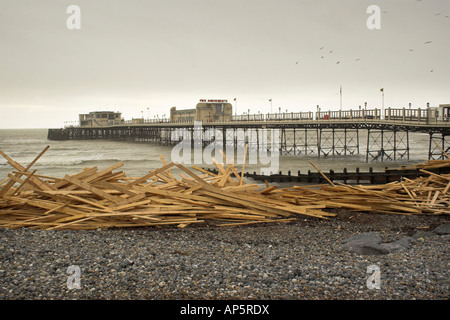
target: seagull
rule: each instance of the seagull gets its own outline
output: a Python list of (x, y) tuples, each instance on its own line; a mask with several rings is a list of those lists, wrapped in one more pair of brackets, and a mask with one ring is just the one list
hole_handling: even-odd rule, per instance
[(435, 16), (437, 16), (441, 14), (442, 13), (439, 13), (435, 14)]
[(429, 71), (431, 72), (435, 71), (433, 70)]
[(341, 62), (339, 61), (335, 64), (339, 64)]
[(298, 64), (300, 62), (298, 61), (294, 64)]
[(358, 58), (356, 59), (355, 60), (355, 61), (359, 61), (361, 59)]
[(325, 47), (321, 47), (320, 50), (321, 50)]
[(322, 60), (324, 57), (325, 56), (321, 56)]
[(411, 52), (415, 51), (413, 49), (409, 49), (410, 53)]
[(431, 41), (427, 41), (427, 42), (424, 43), (426, 44), (433, 43)]
[(331, 54), (333, 51), (328, 52)]

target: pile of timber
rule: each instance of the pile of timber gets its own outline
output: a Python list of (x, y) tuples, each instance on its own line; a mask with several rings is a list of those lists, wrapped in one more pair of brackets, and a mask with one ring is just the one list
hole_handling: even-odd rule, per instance
[[(415, 165), (424, 175), (415, 179), (405, 179), (385, 184), (366, 186), (355, 186), (344, 184), (335, 184), (324, 175), (322, 176), (330, 183), (315, 189), (310, 186), (296, 186), (288, 189), (274, 190), (272, 194), (278, 194), (281, 199), (295, 199), (295, 203), (299, 205), (312, 202), (324, 204), (326, 208), (345, 209), (351, 211), (394, 214), (416, 214), (433, 215), (450, 214), (450, 174), (439, 174), (428, 171), (428, 170), (446, 166), (450, 166), (450, 159), (443, 160), (431, 160), (424, 163)], [(312, 166), (322, 174), (318, 168), (311, 162)]]
[[(223, 226), (270, 222), (286, 222), (296, 219), (296, 215), (305, 215), (320, 218), (325, 218), (334, 215), (322, 210), (326, 206), (318, 204), (298, 205), (290, 199), (278, 199), (267, 195), (273, 188), (262, 188), (256, 184), (247, 184), (237, 172), (233, 164), (222, 165), (215, 160), (219, 173), (213, 174), (195, 166), (189, 169), (182, 165), (172, 162), (167, 164), (161, 155), (162, 166), (141, 177), (127, 177), (123, 171), (115, 171), (124, 164), (119, 162), (103, 170), (96, 167), (86, 168), (79, 173), (58, 178), (36, 174), (31, 168), (46, 151), (48, 146), (26, 168), (0, 150), (0, 153), (14, 169), (5, 181), (0, 182), (0, 226), (9, 228), (24, 227), (47, 229), (85, 229), (159, 226), (164, 225), (174, 225), (181, 227), (213, 219)], [(179, 171), (176, 179), (174, 171)]]
[(85, 168), (79, 173), (58, 178), (40, 175), (30, 169), (46, 151), (47, 146), (26, 168), (0, 150), (1, 154), (14, 169), (0, 185), (0, 227), (12, 228), (25, 227), (44, 229), (84, 229), (140, 227), (175, 225), (181, 228), (193, 224), (213, 220), (219, 226), (226, 226), (273, 222), (288, 222), (304, 216), (326, 219), (336, 215), (325, 209), (342, 209), (361, 212), (403, 214), (425, 214), (429, 215), (450, 214), (449, 205), (450, 174), (438, 174), (425, 170), (437, 166), (450, 165), (450, 160), (431, 161), (418, 165), (425, 176), (413, 180), (407, 179), (386, 184), (369, 186), (356, 186), (332, 183), (312, 162), (313, 167), (328, 181), (328, 185), (308, 186), (295, 186), (287, 188), (278, 188), (266, 182), (266, 186), (246, 183), (233, 164), (228, 162), (223, 152), (225, 166), (214, 160), (218, 173), (214, 173), (195, 166), (189, 168), (177, 163), (168, 163), (161, 157), (162, 166), (141, 177), (127, 177), (123, 171), (115, 171), (123, 165), (121, 161), (101, 171), (97, 167)]

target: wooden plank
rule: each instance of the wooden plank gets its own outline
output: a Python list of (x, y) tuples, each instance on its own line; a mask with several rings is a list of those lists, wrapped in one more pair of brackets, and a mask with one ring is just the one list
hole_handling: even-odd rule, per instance
[(146, 198), (146, 195), (143, 193), (139, 194), (137, 194), (128, 198), (126, 198), (112, 206), (112, 207), (116, 206), (120, 206), (130, 204), (132, 204), (145, 198)]
[(34, 170), (31, 174), (27, 176), (27, 177), (19, 186), (12, 195), (12, 196), (16, 195), (23, 186), (32, 178), (37, 171), (38, 170)]
[(197, 166), (193, 165), (192, 168), (196, 170), (204, 173), (210, 176), (214, 177), (218, 176), (217, 175), (209, 171), (203, 169)]
[(111, 201), (115, 203), (119, 203), (123, 200), (115, 196), (113, 196), (95, 187), (85, 182), (83, 182), (76, 178), (72, 177), (68, 175), (65, 175), (64, 180), (65, 180), (83, 189), (87, 190), (100, 197)]
[(78, 219), (70, 222), (58, 224), (52, 227), (46, 228), (46, 230), (52, 230), (57, 229), (64, 228), (70, 225), (84, 221), (91, 219), (93, 218), (91, 217), (85, 217), (87, 218)]
[(112, 211), (111, 209), (101, 204), (97, 201), (91, 201), (85, 198), (80, 197), (72, 195), (68, 195), (66, 196), (72, 199), (77, 200), (77, 201), (89, 204), (95, 207), (97, 207), (103, 209), (103, 210)]
[(132, 208), (135, 207), (148, 204), (152, 202), (152, 200), (148, 199), (148, 200), (133, 202), (125, 203), (121, 205), (116, 205), (115, 207), (111, 207), (108, 209), (115, 211), (119, 211)]
[(241, 175), (239, 183), (239, 185), (242, 185), (243, 183), (243, 178), (245, 170), (246, 161), (247, 157), (248, 144), (246, 144), (245, 147), (244, 155), (244, 159), (242, 169)]
[(80, 214), (82, 212), (80, 211), (75, 209), (62, 206), (62, 203), (60, 203), (52, 201), (44, 200), (26, 200), (22, 199), (15, 197), (17, 198), (10, 198), (9, 200), (15, 202), (40, 208), (47, 210), (51, 210), (67, 214), (72, 215)]
[(277, 189), (277, 187), (276, 186), (272, 186), (267, 188), (266, 188), (263, 190), (259, 192), (264, 195), (270, 194), (273, 191)]
[(192, 172), (189, 170), (184, 166), (180, 164), (177, 163), (174, 165), (186, 173), (193, 178), (198, 182), (204, 186), (208, 186), (208, 183), (207, 183)]
[[(219, 150), (219, 151), (223, 157), (224, 161), (227, 165), (227, 167), (231, 167), (232, 172), (239, 181), (240, 177), (235, 167), (234, 166), (234, 159), (233, 161), (229, 161), (229, 159), (228, 159), (223, 151), (224, 150)], [(244, 171), (243, 169), (242, 171)]]
[[(80, 178), (75, 176), (68, 176), (84, 183), (88, 183), (97, 179), (103, 178), (114, 170), (124, 165), (125, 164), (121, 161), (120, 161), (103, 170), (88, 176), (84, 178)], [(66, 188), (64, 189), (69, 190), (73, 190), (80, 186), (74, 185), (73, 185)], [(69, 180), (65, 179), (63, 180), (67, 181)]]
[[(23, 172), (27, 172), (43, 155), (51, 146), (47, 146), (26, 168), (21, 165), (15, 161), (6, 154), (0, 149), (0, 155), (2, 155), (12, 167), (21, 172), (15, 175), (19, 179), (23, 174)], [(55, 189), (45, 183), (36, 177), (32, 177), (30, 180), (31, 183), (42, 190), (48, 190)], [(0, 197), (3, 197), (6, 193), (16, 182), (11, 180), (0, 190)]]
[(430, 203), (430, 204), (432, 207), (435, 203), (440, 193), (440, 192), (438, 189), (435, 193), (435, 194), (432, 199)]
[(217, 225), (220, 226), (224, 227), (227, 226), (238, 226), (254, 224), (265, 223), (284, 222), (288, 222), (296, 220), (295, 218), (291, 218), (289, 219), (282, 219), (259, 221), (241, 222), (232, 223), (228, 223)]
[(227, 167), (226, 172), (222, 177), (218, 183), (217, 185), (219, 188), (223, 188), (228, 181), (229, 178), (232, 172), (230, 169), (232, 167)]
[(158, 195), (163, 196), (169, 198), (179, 198), (191, 200), (195, 200), (204, 202), (208, 202), (210, 200), (209, 198), (191, 194), (187, 194), (180, 192), (174, 192), (165, 190), (161, 190), (153, 187), (145, 189), (146, 193)]
[(238, 204), (246, 208), (254, 208), (259, 210), (277, 214), (284, 216), (289, 216), (290, 214), (285, 211), (263, 204), (256, 203), (245, 200), (242, 200), (242, 197), (224, 191), (220, 192), (215, 192), (215, 190), (208, 189), (210, 190), (199, 190), (205, 195), (216, 198), (225, 200), (234, 203)]
[[(171, 181), (175, 181), (175, 179), (170, 169), (166, 169), (168, 170), (166, 171)], [(163, 155), (161, 153), (160, 155), (160, 159), (164, 167), (165, 166), (167, 165), (167, 164), (165, 160)]]
[[(73, 175), (72, 176), (79, 179), (85, 178), (85, 177), (93, 174), (97, 172), (98, 168), (97, 167), (94, 167), (90, 168), (84, 168), (83, 171)], [(65, 180), (61, 179), (53, 185), (56, 189), (58, 189), (65, 186), (66, 185), (70, 183)]]
[[(30, 191), (22, 192), (22, 193), (26, 195), (35, 194), (39, 194), (49, 196), (55, 196), (59, 195), (63, 196), (68, 195), (80, 195), (78, 196), (90, 195), (93, 193), (87, 190), (67, 190), (63, 189), (65, 190), (50, 191), (46, 191), (36, 190), (29, 192)], [(108, 190), (102, 189), (102, 191), (112, 195), (117, 194), (124, 194), (116, 189), (112, 190)]]
[(446, 194), (448, 191), (450, 187), (450, 181), (446, 186), (444, 190), (443, 189), (443, 194)]
[(438, 178), (445, 179), (443, 180), (448, 180), (448, 181), (450, 180), (450, 176), (441, 174), (437, 174), (423, 169), (420, 169), (419, 171), (427, 174), (430, 175), (430, 179), (431, 177), (432, 176)]
[(335, 186), (335, 184), (330, 180), (329, 179), (326, 175), (322, 173), (322, 171), (315, 166), (313, 162), (312, 164), (312, 161), (309, 161), (310, 164), (323, 176), (326, 180), (327, 181), (331, 184), (329, 185)]
[(111, 183), (104, 181), (100, 181), (92, 183), (93, 186), (101, 187), (105, 188), (109, 190), (116, 190), (121, 193), (125, 194), (129, 196), (134, 196), (139, 192), (134, 191), (129, 188), (129, 186), (125, 186), (115, 183)]
[(448, 160), (449, 156), (442, 148), (434, 139), (433, 141), (440, 150), (441, 150), (442, 154), (443, 155), (444, 155)]
[[(218, 169), (222, 176), (220, 179), (221, 181), (224, 175), (226, 178), (225, 182), (232, 184), (234, 183), (234, 181), (230, 176), (230, 172), (226, 169), (219, 163), (217, 162), (215, 158), (212, 159), (212, 160), (215, 165)], [(225, 185), (225, 183), (222, 184)], [(219, 175), (218, 177), (220, 177)]]
[(402, 182), (401, 184), (403, 188), (407, 193), (411, 199), (412, 199), (416, 206), (419, 206), (416, 201), (415, 197), (412, 194)]
[(163, 172), (172, 167), (175, 165), (173, 162), (170, 163), (160, 168), (155, 170), (144, 176), (136, 180), (129, 183), (130, 186), (136, 185), (147, 181), (150, 178), (154, 176), (159, 173)]
[(236, 192), (251, 191), (256, 191), (260, 192), (259, 190), (261, 189), (259, 185), (255, 184), (249, 184), (240, 186), (239, 185), (233, 186), (227, 186), (222, 189), (228, 191), (232, 192)]

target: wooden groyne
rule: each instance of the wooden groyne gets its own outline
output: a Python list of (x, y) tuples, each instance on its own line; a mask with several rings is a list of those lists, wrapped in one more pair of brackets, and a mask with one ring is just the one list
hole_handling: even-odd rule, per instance
[[(301, 173), (299, 169), (295, 175), (290, 170), (284, 173), (281, 171), (275, 174), (267, 175), (258, 174), (255, 172), (245, 172), (243, 176), (258, 181), (266, 181), (270, 183), (299, 183), (304, 184), (319, 183), (317, 184), (327, 183), (327, 179), (333, 182), (340, 182), (346, 184), (383, 184), (408, 179), (412, 180), (425, 175), (420, 168), (408, 168), (404, 167), (396, 168), (388, 168), (386, 167), (384, 171), (374, 171), (371, 166), (368, 171), (361, 171), (358, 167), (354, 171), (350, 171), (346, 168), (343, 169), (341, 173), (331, 169), (327, 172), (313, 172), (309, 170), (305, 173)], [(427, 171), (437, 174), (445, 174), (450, 173), (450, 167), (439, 167), (437, 168), (431, 168)], [(217, 175), (218, 171), (214, 169), (211, 172)]]

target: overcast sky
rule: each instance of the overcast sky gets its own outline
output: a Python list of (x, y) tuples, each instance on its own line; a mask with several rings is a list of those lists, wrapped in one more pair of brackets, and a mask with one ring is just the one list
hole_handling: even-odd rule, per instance
[[(406, 108), (411, 101), (413, 107), (435, 106), (450, 102), (450, 0), (388, 0), (384, 1), (348, 0), (91, 0), (84, 1), (76, 0), (0, 0), (0, 128), (62, 127), (65, 121), (76, 121), (79, 114), (97, 110), (121, 111), (126, 119), (168, 114), (170, 107), (194, 108), (199, 99), (226, 99), (233, 104), (236, 97), (238, 112), (270, 112), (271, 106), (269, 99), (273, 99), (273, 111), (315, 111), (318, 104), (322, 110), (339, 110), (341, 85), (343, 94), (343, 109), (357, 108), (367, 102), (369, 108), (381, 107), (380, 87), (385, 89), (385, 107)], [(374, 15), (366, 10), (371, 4), (381, 8), (380, 29), (368, 29), (367, 22)], [(80, 7), (80, 29), (68, 29), (67, 22), (73, 15), (66, 10), (71, 4)]]

